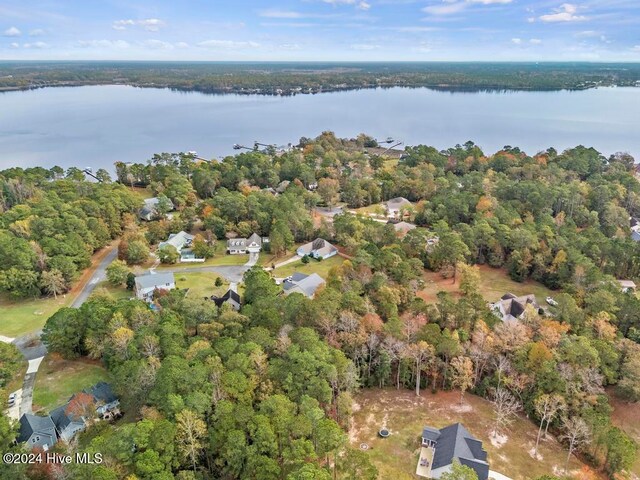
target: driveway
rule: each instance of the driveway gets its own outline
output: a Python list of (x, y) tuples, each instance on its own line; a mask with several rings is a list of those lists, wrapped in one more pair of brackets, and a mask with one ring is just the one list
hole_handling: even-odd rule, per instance
[[(16, 402), (19, 406), (19, 416), (28, 413), (32, 413), (33, 390), (35, 383), (36, 374), (40, 364), (47, 352), (45, 345), (40, 340), (42, 329), (14, 339), (13, 342), (29, 363), (28, 369), (24, 379), (23, 386), (21, 393), (21, 400)], [(79, 308), (89, 297), (95, 288), (97, 284), (106, 278), (106, 268), (117, 258), (118, 248), (113, 248), (102, 260), (99, 264), (90, 280), (84, 286), (70, 307)], [(15, 415), (15, 408), (11, 413)]]
[(255, 253), (251, 252), (249, 258), (248, 262), (243, 266), (248, 267), (250, 267), (255, 266), (259, 258), (259, 253)]

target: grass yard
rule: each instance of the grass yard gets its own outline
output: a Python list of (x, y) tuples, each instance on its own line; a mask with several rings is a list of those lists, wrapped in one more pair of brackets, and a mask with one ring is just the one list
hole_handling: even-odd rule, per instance
[[(537, 427), (524, 417), (518, 417), (509, 429), (507, 441), (503, 444), (491, 443), (490, 436), (492, 431), (493, 411), (490, 402), (468, 393), (460, 406), (458, 392), (440, 392), (434, 395), (425, 391), (421, 392), (421, 397), (416, 397), (413, 391), (388, 389), (367, 389), (355, 397), (353, 420), (349, 434), (350, 443), (357, 448), (362, 442), (368, 445), (367, 453), (379, 470), (379, 478), (399, 480), (414, 480), (420, 445), (420, 436), (425, 425), (440, 428), (456, 422), (462, 423), (470, 433), (483, 442), (491, 469), (517, 480), (524, 480), (547, 474), (561, 473), (566, 457), (566, 450), (552, 437), (541, 442), (538, 452), (543, 458), (537, 461), (528, 453), (534, 446), (537, 433)], [(392, 435), (384, 440), (376, 433), (383, 427), (389, 429)], [(570, 470), (579, 470), (583, 465), (574, 456), (570, 463)]]
[(110, 377), (107, 371), (100, 362), (83, 358), (78, 360), (64, 360), (59, 355), (48, 354), (43, 361), (36, 376), (33, 400), (33, 411), (48, 411), (65, 403), (71, 395), (100, 381), (109, 381)]
[[(640, 403), (628, 403), (620, 399), (613, 393), (613, 389), (610, 389), (609, 394), (610, 403), (614, 409), (612, 416), (612, 423), (625, 431), (629, 435), (637, 442), (640, 443)], [(635, 463), (631, 469), (632, 473), (640, 477), (640, 455), (638, 455)]]
[(295, 243), (285, 255), (277, 257), (273, 254), (262, 251), (260, 254), (258, 261), (258, 265), (265, 267), (269, 267), (273, 264), (277, 264), (285, 261), (295, 256), (297, 249), (304, 243)]
[(249, 255), (226, 255), (226, 241), (222, 240), (218, 240), (215, 245), (215, 252), (214, 257), (208, 259), (204, 262), (198, 263), (166, 264), (160, 264), (157, 268), (158, 271), (168, 268), (175, 268), (176, 265), (191, 266), (237, 266), (244, 265), (249, 259)]
[[(183, 273), (175, 273), (176, 286), (181, 289), (189, 289), (188, 297), (190, 298), (209, 297), (214, 294), (221, 296), (228, 290), (229, 284), (224, 278), (217, 274), (212, 272), (185, 272)], [(219, 287), (215, 287), (214, 282), (219, 276), (223, 281), (223, 285)]]
[(126, 300), (134, 297), (133, 291), (128, 290), (123, 286), (119, 286), (117, 287), (112, 285), (107, 281), (102, 281), (96, 285), (95, 289), (92, 293), (92, 295), (105, 295), (114, 300)]
[(326, 279), (331, 268), (342, 265), (345, 259), (338, 255), (336, 255), (326, 260), (318, 261), (310, 259), (309, 263), (305, 264), (300, 260), (275, 269), (271, 272), (276, 278), (283, 278), (291, 275), (296, 272), (307, 274), (317, 273), (322, 277)]
[[(481, 280), (480, 283), (480, 292), (487, 301), (496, 301), (501, 298), (504, 294), (509, 292), (516, 295), (535, 294), (539, 303), (544, 303), (544, 299), (548, 296), (552, 296), (556, 293), (537, 282), (531, 280), (521, 283), (511, 280), (505, 269), (496, 269), (484, 265), (480, 267)], [(441, 291), (445, 291), (453, 294), (457, 297), (460, 296), (459, 291), (459, 276), (454, 285), (451, 278), (445, 279), (438, 272), (425, 271), (423, 278), (425, 282), (425, 288), (417, 294), (427, 302), (435, 302), (437, 293)]]
[(52, 298), (30, 299), (13, 299), (8, 295), (4, 294), (0, 296), (0, 310), (2, 314), (0, 317), (0, 335), (14, 338), (41, 329), (49, 317), (59, 309), (70, 304), (72, 300), (72, 295), (60, 296), (56, 299)]

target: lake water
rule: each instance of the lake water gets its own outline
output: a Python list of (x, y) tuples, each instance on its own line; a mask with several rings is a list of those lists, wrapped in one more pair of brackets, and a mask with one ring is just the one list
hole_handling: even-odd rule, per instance
[(113, 169), (114, 161), (144, 162), (155, 153), (196, 150), (202, 157), (213, 158), (233, 153), (232, 144), (237, 143), (251, 146), (254, 140), (270, 144), (296, 143), (301, 136), (313, 137), (325, 130), (332, 130), (340, 137), (352, 137), (363, 131), (382, 140), (390, 136), (409, 145), (423, 143), (443, 149), (471, 139), (490, 154), (507, 145), (518, 146), (531, 155), (552, 146), (559, 150), (580, 144), (594, 147), (606, 155), (619, 151), (627, 151), (640, 161), (640, 88), (603, 88), (584, 91), (456, 93), (419, 89), (366, 90), (287, 97), (216, 95), (176, 92), (164, 89), (142, 89), (124, 86), (90, 86), (70, 88), (53, 88), (0, 94), (0, 168), (57, 165)]

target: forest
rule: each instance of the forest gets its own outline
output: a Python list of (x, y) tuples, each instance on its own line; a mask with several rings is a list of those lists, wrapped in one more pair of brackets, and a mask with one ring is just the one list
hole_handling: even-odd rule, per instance
[[(104, 171), (101, 183), (88, 182), (74, 171), (17, 168), (0, 172), (0, 289), (13, 296), (56, 295), (46, 277), (58, 275), (67, 287), (93, 251), (120, 237), (120, 258), (130, 265), (146, 261), (149, 246), (177, 231), (196, 228), (209, 243), (224, 239), (227, 232), (270, 236), (272, 255), (289, 253), (296, 243), (324, 237), (339, 246), (348, 259), (329, 271), (326, 285), (311, 299), (297, 293), (283, 297), (271, 274), (258, 265), (245, 272), (240, 312), (176, 291), (158, 293), (156, 310), (137, 300), (117, 300), (99, 292), (79, 308), (62, 308), (47, 320), (42, 339), (50, 351), (65, 357), (100, 360), (111, 374), (126, 415), (115, 424), (98, 423), (80, 435), (75, 450), (103, 453), (107, 461), (100, 465), (0, 466), (1, 478), (136, 479), (144, 480), (247, 479), (379, 479), (367, 453), (349, 444), (348, 435), (354, 400), (361, 388), (411, 389), (418, 395), (445, 390), (477, 394), (495, 405), (495, 432), (507, 430), (516, 412), (525, 412), (537, 437), (548, 430), (572, 453), (601, 474), (613, 478), (630, 469), (637, 457), (636, 441), (611, 422), (610, 394), (631, 402), (640, 402), (640, 301), (634, 293), (622, 292), (617, 280), (640, 280), (640, 244), (631, 239), (630, 218), (640, 216), (640, 189), (633, 158), (622, 152), (607, 157), (583, 145), (561, 152), (550, 149), (530, 155), (511, 145), (489, 155), (471, 141), (442, 151), (424, 145), (408, 147), (398, 162), (367, 152), (372, 138), (341, 139), (326, 131), (316, 138), (302, 138), (297, 148), (287, 153), (246, 152), (217, 162), (200, 162), (185, 154), (158, 154), (147, 162), (117, 165), (113, 182)], [(528, 307), (518, 322), (501, 322), (481, 294), (479, 266), (503, 270), (515, 282), (534, 280), (554, 291), (555, 306), (542, 312)], [(419, 226), (400, 238), (393, 227), (360, 212), (397, 196), (413, 203), (402, 215)], [(172, 220), (159, 218), (142, 226), (134, 214), (142, 202), (132, 193), (137, 186), (170, 199), (180, 215)], [(440, 292), (432, 303), (419, 296), (426, 270), (460, 282), (461, 296)], [(313, 216), (317, 208), (339, 205), (357, 212), (337, 215), (330, 221)], [(0, 446), (9, 451), (15, 433), (5, 416), (0, 416)]]
[(164, 88), (216, 94), (234, 93), (239, 94), (289, 95), (370, 88), (409, 87), (413, 88), (424, 87), (450, 91), (511, 90), (537, 90), (584, 89), (602, 86), (637, 86), (640, 81), (640, 64), (588, 63), (498, 63), (482, 62), (466, 63), (444, 62), (338, 63), (263, 62), (259, 63), (241, 62), (6, 62), (0, 62), (0, 90), (17, 90), (43, 87), (120, 84), (141, 87)]

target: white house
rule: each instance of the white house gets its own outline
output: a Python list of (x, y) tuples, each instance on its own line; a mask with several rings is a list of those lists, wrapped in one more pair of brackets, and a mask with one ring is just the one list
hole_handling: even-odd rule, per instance
[(173, 246), (180, 255), (179, 262), (204, 262), (205, 258), (197, 258), (191, 249), (192, 244), (195, 237), (194, 236), (183, 231), (181, 231), (176, 234), (170, 234), (170, 235), (167, 241), (159, 243), (158, 250), (165, 246)]
[(259, 253), (261, 250), (264, 243), (268, 243), (269, 239), (265, 237), (260, 237), (258, 234), (254, 233), (248, 238), (239, 238), (229, 239), (227, 242), (227, 254), (238, 254)]
[(172, 290), (176, 288), (174, 274), (170, 272), (168, 273), (157, 273), (144, 275), (136, 277), (135, 284), (135, 294), (138, 299), (150, 302), (153, 298), (153, 294), (155, 290)]
[(327, 241), (320, 238), (318, 238), (313, 241), (299, 247), (296, 252), (298, 256), (302, 257), (307, 256), (319, 259), (326, 259), (338, 254), (338, 249)]

